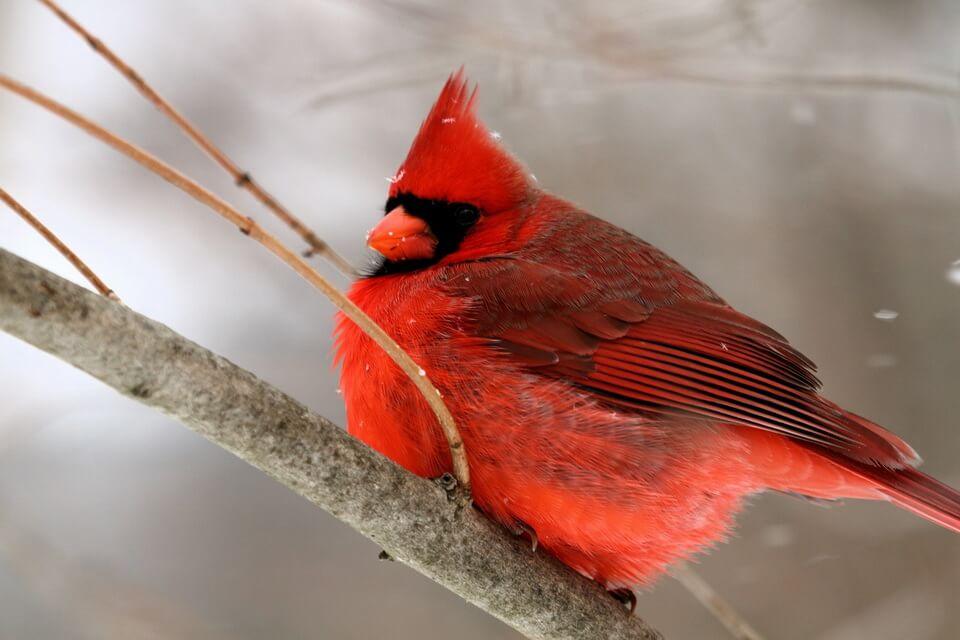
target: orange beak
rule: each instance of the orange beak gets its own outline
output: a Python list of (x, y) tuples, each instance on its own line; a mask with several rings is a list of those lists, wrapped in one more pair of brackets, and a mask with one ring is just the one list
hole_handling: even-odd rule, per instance
[(391, 261), (426, 259), (432, 258), (438, 241), (425, 221), (407, 213), (400, 205), (389, 212), (367, 235), (367, 246), (378, 252)]

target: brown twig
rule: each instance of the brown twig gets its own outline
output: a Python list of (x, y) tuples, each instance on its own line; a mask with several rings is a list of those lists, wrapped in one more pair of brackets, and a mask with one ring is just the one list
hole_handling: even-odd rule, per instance
[(237, 186), (249, 192), (299, 235), (310, 247), (303, 256), (321, 255), (347, 276), (355, 277), (359, 274), (349, 263), (257, 183), (248, 172), (241, 169), (168, 102), (162, 97), (132, 68), (121, 59), (98, 38), (94, 36), (52, 0), (39, 0), (74, 31), (86, 40), (93, 50), (102, 56), (116, 69), (144, 96), (179, 127), (218, 164), (231, 174)]
[(257, 241), (318, 289), (387, 353), (416, 386), (435, 415), (447, 440), (450, 449), (454, 474), (464, 495), (469, 495), (470, 479), (464, 444), (452, 416), (443, 401), (441, 393), (432, 383), (422, 368), (378, 325), (303, 259), (268, 233), (251, 218), (240, 213), (222, 199), (147, 152), (110, 132), (59, 103), (0, 73), (0, 86), (13, 92), (59, 116), (120, 152), (189, 194), (238, 227), (241, 232)]
[(83, 277), (87, 279), (96, 290), (102, 295), (117, 302), (121, 302), (117, 294), (102, 281), (82, 259), (78, 256), (47, 227), (27, 209), (0, 186), (0, 199), (32, 227), (71, 263)]
[(682, 563), (672, 569), (671, 574), (679, 582), (719, 621), (736, 640), (763, 640), (762, 636), (736, 611), (730, 603), (726, 600), (687, 563)]

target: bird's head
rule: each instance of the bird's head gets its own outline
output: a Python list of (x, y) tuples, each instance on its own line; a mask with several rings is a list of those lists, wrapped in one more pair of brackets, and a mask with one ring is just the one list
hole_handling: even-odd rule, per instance
[(449, 78), (419, 131), (403, 163), (392, 178), (384, 217), (367, 236), (368, 246), (383, 255), (383, 261), (373, 275), (417, 270), (434, 264), (476, 241), (481, 244), (485, 235), (489, 235), (536, 193), (536, 186), (527, 172), (502, 146), (497, 135), (491, 133), (476, 116), (476, 89), (470, 92), (462, 69)]

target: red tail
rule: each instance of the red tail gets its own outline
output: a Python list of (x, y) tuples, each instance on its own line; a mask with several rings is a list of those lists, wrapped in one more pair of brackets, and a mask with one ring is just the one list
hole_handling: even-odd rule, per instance
[(953, 488), (910, 466), (894, 468), (880, 464), (874, 465), (851, 460), (833, 452), (821, 452), (824, 456), (840, 466), (846, 471), (867, 481), (873, 489), (896, 505), (955, 532), (960, 533), (960, 492)]
[(884, 438), (900, 452), (904, 466), (894, 464), (892, 469), (889, 464), (868, 465), (860, 463), (844, 463), (846, 468), (873, 483), (878, 491), (895, 504), (924, 518), (960, 534), (960, 492), (912, 467), (920, 463), (920, 458), (908, 444), (887, 430), (853, 413), (845, 412), (850, 419)]
[[(862, 470), (863, 475), (876, 483), (878, 490), (895, 504), (920, 516), (960, 534), (960, 492), (913, 468), (895, 469), (877, 468)], [(861, 469), (855, 469), (856, 473), (861, 474)]]
[(828, 457), (856, 475), (869, 481), (879, 493), (898, 506), (960, 534), (960, 492), (913, 467), (921, 462), (920, 457), (908, 444), (894, 434), (866, 419), (851, 412), (844, 412), (853, 423), (871, 431), (885, 440), (900, 454), (900, 459), (881, 460), (872, 465), (842, 457), (831, 451)]
[(955, 532), (960, 533), (960, 492), (912, 467), (920, 458), (906, 443), (877, 425), (852, 414), (847, 414), (851, 420), (881, 436), (899, 452), (899, 457), (870, 463), (854, 459), (841, 451), (794, 441), (752, 428), (743, 428), (741, 435), (749, 440), (760, 474), (760, 483), (770, 489), (821, 498), (887, 499), (896, 505)]

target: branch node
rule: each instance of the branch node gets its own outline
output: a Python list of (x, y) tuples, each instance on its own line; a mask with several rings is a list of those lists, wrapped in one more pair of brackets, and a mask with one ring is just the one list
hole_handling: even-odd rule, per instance
[(456, 478), (452, 473), (446, 472), (435, 479), (436, 484), (449, 494), (453, 493), (456, 489), (458, 485)]
[(313, 233), (308, 231), (304, 238), (310, 246), (310, 247), (302, 253), (303, 257), (309, 258), (319, 254), (322, 255), (330, 251), (329, 245), (323, 240)]
[(452, 473), (446, 472), (433, 480), (440, 488), (444, 490), (449, 501), (457, 505), (458, 511), (463, 508), (472, 506), (473, 502), (470, 490), (459, 483), (456, 476)]
[(130, 388), (129, 391), (130, 395), (140, 399), (145, 399), (150, 398), (153, 394), (153, 390), (144, 382), (139, 382)]

